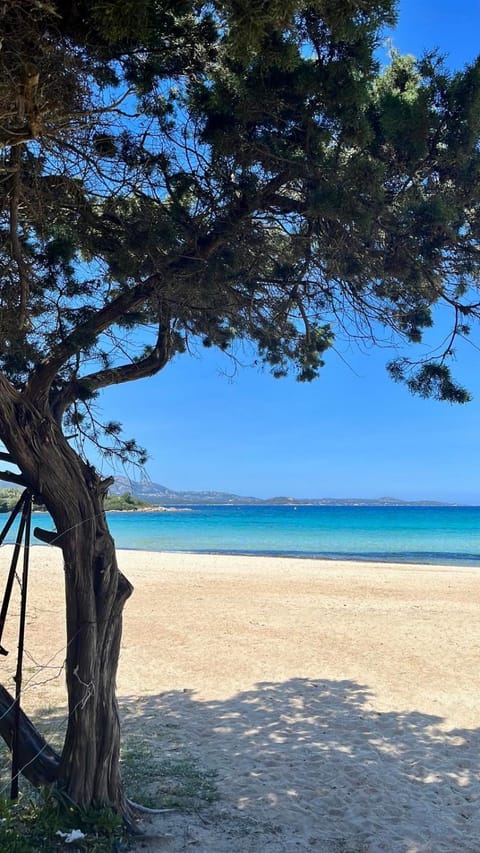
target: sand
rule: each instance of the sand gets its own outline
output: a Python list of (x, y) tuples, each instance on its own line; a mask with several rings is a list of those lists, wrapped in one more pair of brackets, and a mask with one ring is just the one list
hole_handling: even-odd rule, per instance
[[(299, 850), (332, 853), (477, 853), (480, 849), (480, 570), (443, 567), (122, 551), (119, 563), (136, 588), (126, 607), (118, 690), (127, 741), (145, 744), (148, 769), (163, 761), (189, 757), (204, 771), (217, 771), (218, 800), (188, 814), (170, 813), (146, 822), (147, 839), (137, 841), (137, 850), (209, 853), (292, 853)], [(63, 578), (60, 555), (54, 548), (33, 548), (26, 646), (28, 653), (24, 707), (53, 730), (62, 726), (65, 699), (61, 669), (64, 655)], [(15, 654), (0, 659), (1, 681), (11, 688)], [(0, 550), (0, 579), (5, 578), (11, 549)], [(146, 787), (154, 800), (159, 778), (153, 771)], [(15, 649), (15, 639), (7, 631), (3, 645)]]

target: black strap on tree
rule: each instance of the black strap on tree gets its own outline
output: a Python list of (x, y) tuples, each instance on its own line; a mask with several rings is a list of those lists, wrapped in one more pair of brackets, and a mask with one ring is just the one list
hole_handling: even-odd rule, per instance
[(20, 714), (20, 706), (26, 613), (27, 591), (29, 562), (31, 518), (31, 511), (33, 496), (31, 490), (25, 489), (0, 534), (0, 545), (1, 545), (20, 511), (21, 516), (14, 547), (3, 600), (0, 612), (0, 655), (7, 655), (8, 651), (1, 645), (1, 641), (11, 597), (22, 541), (24, 546), (23, 559), (23, 567), (21, 583), (21, 599), (18, 640), (17, 665), (14, 678), (16, 687), (15, 694), (14, 722), (12, 736), (11, 800), (18, 799), (18, 779), (20, 770), (18, 757)]
[(2, 544), (11, 527), (20, 511), (22, 511), (22, 514), (18, 530), (13, 554), (0, 613), (0, 655), (7, 655), (8, 651), (1, 645), (1, 641), (11, 596), (12, 589), (25, 526), (25, 511), (28, 495), (28, 503), (31, 503), (30, 492), (26, 490), (21, 497), (13, 509), (9, 518), (0, 534), (0, 545)]

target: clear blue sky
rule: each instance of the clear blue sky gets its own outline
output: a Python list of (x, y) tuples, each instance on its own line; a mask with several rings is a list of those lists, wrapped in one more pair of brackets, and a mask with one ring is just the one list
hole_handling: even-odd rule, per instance
[[(339, 346), (348, 365), (332, 351), (320, 378), (308, 386), (289, 379), (277, 381), (268, 374), (247, 367), (230, 380), (221, 374), (231, 367), (222, 355), (202, 349), (198, 358), (182, 355), (155, 378), (105, 391), (102, 400), (105, 415), (124, 423), (126, 436), (134, 435), (149, 451), (148, 477), (175, 489), (215, 489), (256, 496), (290, 495), (298, 497), (371, 497), (391, 495), (406, 499), (432, 499), (480, 504), (480, 354), (472, 345), (460, 352), (456, 371), (475, 397), (472, 403), (460, 407), (411, 397), (405, 387), (391, 383), (384, 368), (390, 353), (384, 350), (362, 353), (345, 345)], [(480, 52), (480, 0), (403, 0), (393, 43), (402, 51), (419, 55), (426, 49), (439, 46), (453, 68), (462, 66)], [(480, 328), (474, 337), (480, 346)]]

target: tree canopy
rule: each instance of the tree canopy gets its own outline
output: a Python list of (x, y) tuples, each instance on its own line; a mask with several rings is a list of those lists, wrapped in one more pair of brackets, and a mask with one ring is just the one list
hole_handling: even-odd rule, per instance
[(118, 569), (103, 510), (107, 484), (86, 461), (84, 442), (90, 438), (106, 452), (144, 459), (135, 442), (122, 440), (119, 424), (99, 421), (91, 402), (104, 387), (152, 376), (195, 342), (232, 352), (236, 341), (251, 341), (276, 378), (293, 370), (300, 381), (314, 380), (337, 335), (374, 340), (381, 335), (419, 345), (440, 304), (447, 307), (451, 330), (438, 349), (391, 362), (391, 374), (419, 394), (465, 403), (469, 394), (451, 378), (449, 366), (458, 337), (466, 336), (479, 314), (480, 59), (460, 72), (449, 72), (435, 52), (418, 59), (393, 53), (386, 68), (377, 57), (385, 27), (395, 23), (394, 0), (71, 0), (9, 0), (0, 9), (0, 438), (21, 473), (12, 480), (26, 485), (47, 506), (57, 529), (40, 535), (63, 549), (66, 578), (68, 731), (57, 775), (76, 804), (109, 803), (128, 815), (118, 770), (119, 730), (114, 684), (120, 644), (122, 608), (132, 589)]
[[(318, 0), (309, 4), (288, 3), (106, 2), (46, 3), (13, 1), (3, 7), (0, 93), (2, 161), (1, 200), (0, 365), (9, 382), (48, 397), (56, 418), (74, 421), (78, 430), (100, 430), (94, 419), (86, 426), (84, 406), (103, 387), (153, 374), (195, 337), (226, 350), (240, 337), (252, 340), (276, 377), (294, 368), (300, 381), (314, 378), (339, 329), (353, 336), (373, 335), (382, 327), (415, 343), (432, 321), (432, 308), (442, 300), (452, 307), (452, 337), (466, 334), (477, 307), (474, 291), (478, 276), (479, 63), (452, 75), (435, 54), (416, 60), (394, 54), (389, 68), (381, 69), (375, 53), (384, 25), (394, 23), (393, 2)], [(463, 401), (468, 395), (449, 378), (448, 363), (453, 344), (411, 376), (407, 360), (390, 366), (395, 379), (405, 377), (416, 392)]]

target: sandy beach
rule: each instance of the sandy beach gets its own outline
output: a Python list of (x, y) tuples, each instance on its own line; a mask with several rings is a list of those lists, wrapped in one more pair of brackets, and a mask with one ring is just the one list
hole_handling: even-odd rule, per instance
[[(138, 842), (137, 850), (209, 853), (292, 853), (298, 851), (340, 853), (479, 853), (480, 841), (480, 570), (458, 568), (270, 558), (119, 551), (119, 564), (136, 588), (126, 607), (118, 689), (126, 742), (142, 748), (149, 774), (145, 792), (152, 802), (161, 786), (155, 766), (183, 757), (207, 774), (215, 770), (218, 799), (187, 814), (172, 812), (146, 822), (147, 839)], [(35, 547), (32, 552), (24, 707), (51, 734), (59, 733), (66, 714), (62, 670), (65, 646), (61, 555), (53, 548)], [(1, 681), (11, 690), (15, 644), (13, 615), (3, 642), (13, 653), (1, 661)], [(5, 546), (0, 553), (0, 579), (3, 584), (12, 550)]]

